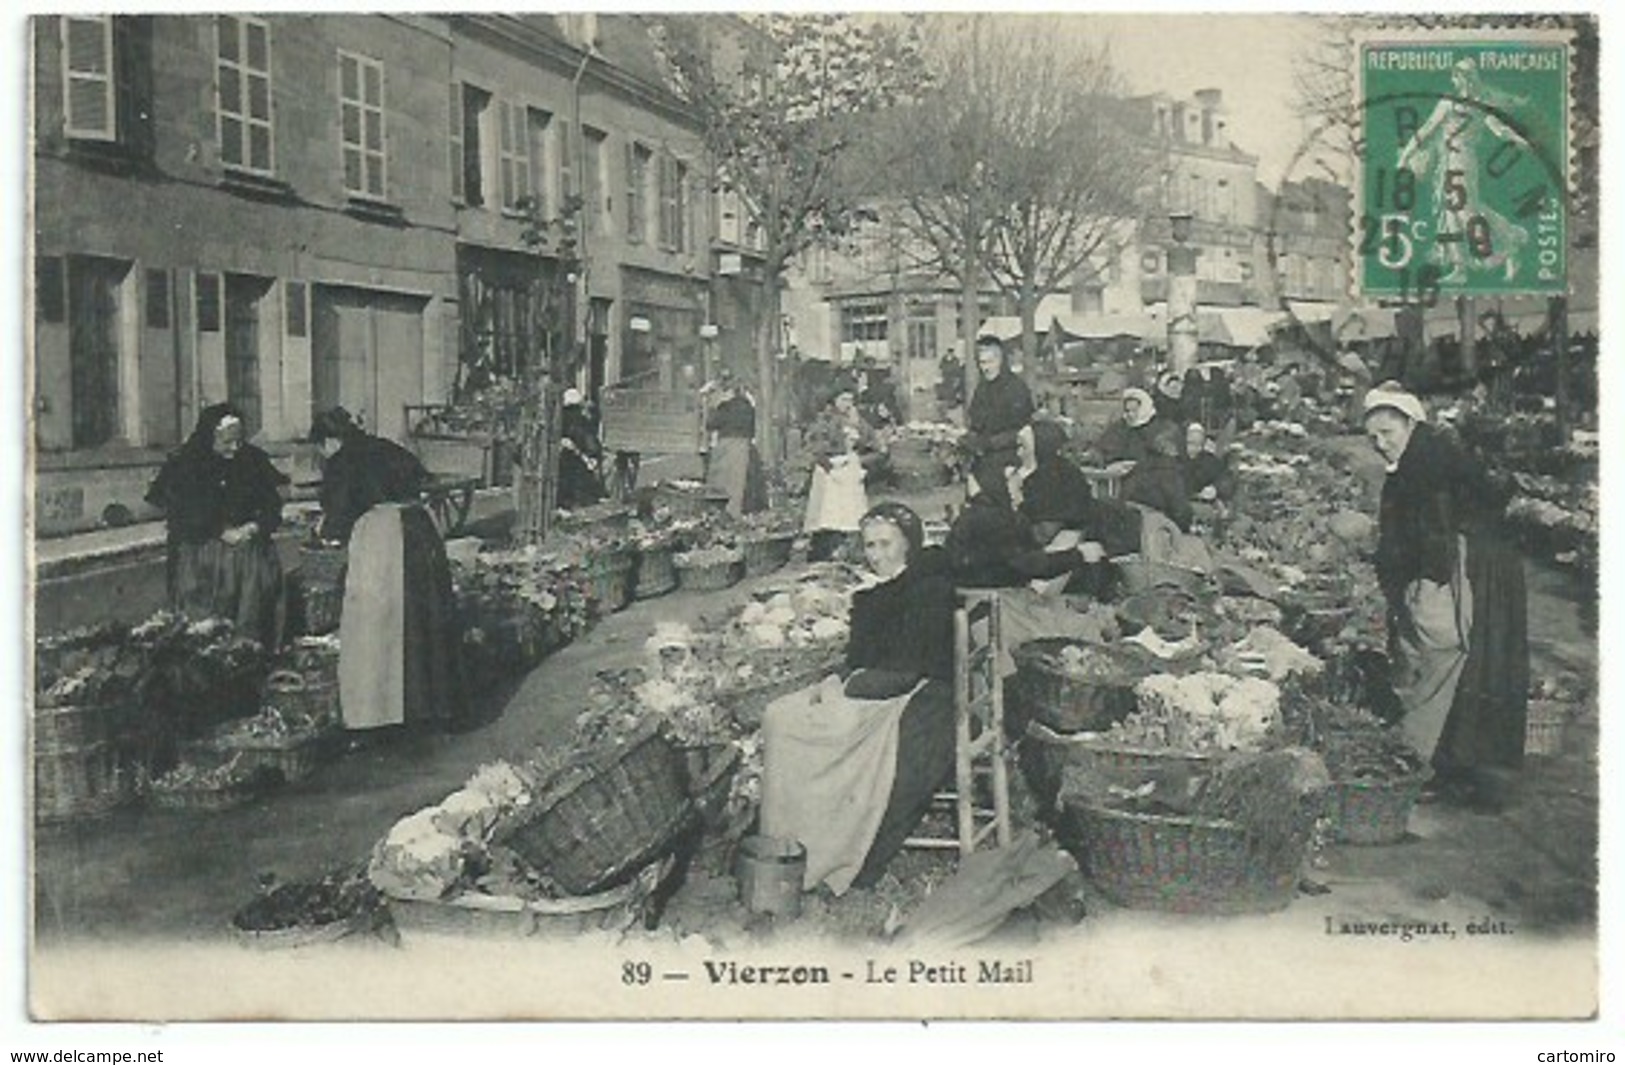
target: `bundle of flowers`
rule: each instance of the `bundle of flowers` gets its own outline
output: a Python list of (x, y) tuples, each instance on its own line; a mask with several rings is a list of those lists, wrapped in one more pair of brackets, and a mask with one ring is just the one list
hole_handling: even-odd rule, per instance
[(496, 628), (518, 626), (521, 630), (539, 638), (545, 629), (566, 642), (583, 632), (590, 623), (588, 601), (579, 572), (557, 564), (532, 547), (517, 550), (480, 552), (472, 566), (454, 566), (454, 586), (463, 609), (466, 637), (477, 643), (492, 635)]
[[(475, 887), (493, 865), (489, 851), (500, 827), (530, 805), (535, 796), (536, 767), (520, 767), (501, 761), (480, 766), (463, 787), (435, 805), (420, 810), (398, 821), (372, 851), (366, 874), (371, 884), (388, 896), (406, 899), (439, 900), (460, 888)], [(505, 878), (500, 894), (511, 894), (516, 881), (533, 881), (528, 872)], [(543, 886), (538, 878), (532, 882), (538, 891)]]
[(1162, 673), (1145, 678), (1135, 687), (1137, 709), (1107, 732), (1108, 739), (1131, 746), (1194, 753), (1262, 749), (1266, 737), (1279, 714), (1280, 689), (1268, 680), (1204, 671), (1178, 677)]

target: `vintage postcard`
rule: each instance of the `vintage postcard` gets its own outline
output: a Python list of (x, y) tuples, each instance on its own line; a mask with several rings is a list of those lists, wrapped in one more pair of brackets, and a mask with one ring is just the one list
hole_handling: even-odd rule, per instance
[(1600, 1002), (1600, 80), (1598, 15), (1039, 12), (570, 12), (32, 12), (27, 19), (25, 746), (26, 1039), (74, 1021), (911, 1020), (1596, 1021)]

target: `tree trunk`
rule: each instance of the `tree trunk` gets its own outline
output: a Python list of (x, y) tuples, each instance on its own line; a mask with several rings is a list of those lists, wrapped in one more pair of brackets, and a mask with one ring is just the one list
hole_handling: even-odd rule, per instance
[(1030, 375), (1032, 368), (1036, 366), (1038, 353), (1038, 338), (1036, 328), (1036, 313), (1039, 297), (1036, 287), (1029, 282), (1023, 282), (1018, 291), (1018, 307), (1021, 320), (1022, 334), (1021, 338), (1023, 363)]
[(781, 456), (780, 439), (783, 418), (780, 408), (777, 375), (777, 345), (779, 320), (781, 311), (780, 272), (770, 261), (765, 268), (766, 278), (763, 291), (763, 303), (756, 327), (756, 343), (759, 386), (760, 390), (757, 425), (758, 445), (764, 465), (770, 469), (776, 466)]
[(970, 401), (981, 378), (976, 357), (976, 340), (980, 324), (979, 271), (975, 236), (977, 227), (973, 207), (967, 216), (967, 229), (963, 243), (964, 257), (961, 268), (961, 325), (963, 357), (963, 411), (967, 413)]

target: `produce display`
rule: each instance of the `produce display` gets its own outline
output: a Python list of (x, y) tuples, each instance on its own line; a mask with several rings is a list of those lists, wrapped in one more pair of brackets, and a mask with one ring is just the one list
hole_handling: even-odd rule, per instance
[(1126, 745), (1196, 753), (1245, 749), (1260, 749), (1279, 714), (1280, 690), (1274, 683), (1258, 678), (1203, 671), (1180, 677), (1160, 673), (1146, 678), (1135, 687), (1137, 709), (1105, 734), (1112, 740)]
[(427, 807), (398, 821), (374, 849), (367, 868), (369, 882), (387, 895), (408, 899), (436, 900), (472, 883), (489, 865), (488, 851), (500, 825), (533, 802), (535, 777), (504, 761), (481, 766), (461, 788), (436, 805)]

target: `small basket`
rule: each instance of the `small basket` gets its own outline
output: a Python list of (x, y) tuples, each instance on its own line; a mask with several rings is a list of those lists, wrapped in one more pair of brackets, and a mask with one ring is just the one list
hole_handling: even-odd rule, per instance
[(1360, 780), (1335, 782), (1331, 790), (1328, 810), (1333, 838), (1340, 842), (1361, 845), (1381, 845), (1399, 842), (1406, 836), (1410, 814), (1423, 789), (1432, 776), (1430, 769), (1409, 776), (1385, 780)]
[(674, 560), (677, 552), (675, 546), (669, 544), (660, 546), (644, 548), (638, 553), (633, 580), (634, 598), (641, 600), (668, 594), (679, 586), (678, 575)]
[(267, 678), (262, 704), (265, 708), (276, 710), (285, 720), (293, 722), (308, 722), (315, 730), (337, 727), (342, 721), (340, 702), (340, 686), (336, 671), (330, 675), (313, 676), (290, 670), (277, 670)]
[(715, 694), (716, 702), (727, 711), (737, 725), (747, 729), (759, 728), (765, 708), (778, 698), (816, 683), (839, 666), (845, 654), (839, 646), (789, 651), (764, 651), (751, 656), (753, 666), (762, 667), (762, 677), (733, 687), (719, 689)]
[(1557, 756), (1565, 751), (1565, 734), (1572, 716), (1572, 709), (1569, 703), (1542, 699), (1530, 699), (1528, 704), (1525, 735), (1524, 754), (1534, 756)]
[(1125, 907), (1191, 914), (1226, 915), (1267, 913), (1286, 908), (1294, 898), (1312, 835), (1313, 819), (1306, 818), (1298, 840), (1270, 856), (1250, 847), (1246, 832), (1236, 823), (1224, 820), (1128, 812), (1085, 801), (1063, 800), (1063, 821), (1078, 850), (1079, 861), (1090, 881), (1114, 902)]
[(649, 730), (617, 747), (595, 751), (591, 761), (564, 769), (538, 798), (534, 811), (513, 829), (506, 845), (573, 895), (602, 890), (652, 860), (674, 839), (691, 813), (682, 758), (670, 742), (657, 731)]
[(679, 587), (685, 591), (712, 591), (726, 589), (738, 583), (745, 576), (745, 563), (741, 553), (735, 552), (729, 556), (713, 560), (695, 561), (692, 555), (678, 554), (675, 558)]
[[(1122, 667), (1118, 675), (1096, 678), (1081, 678), (1060, 670), (1052, 660), (1052, 655), (1075, 641), (1063, 638), (1045, 638), (1024, 643), (1011, 652), (1016, 668), (1009, 690), (1014, 715), (1024, 720), (1035, 720), (1060, 733), (1103, 730), (1127, 717), (1135, 708), (1134, 686), (1138, 678), (1131, 666), (1131, 660), (1121, 655)], [(1094, 649), (1109, 654), (1103, 647)]]
[(741, 545), (743, 556), (745, 577), (753, 577), (775, 572), (789, 563), (796, 535), (793, 531), (761, 536), (744, 541)]

